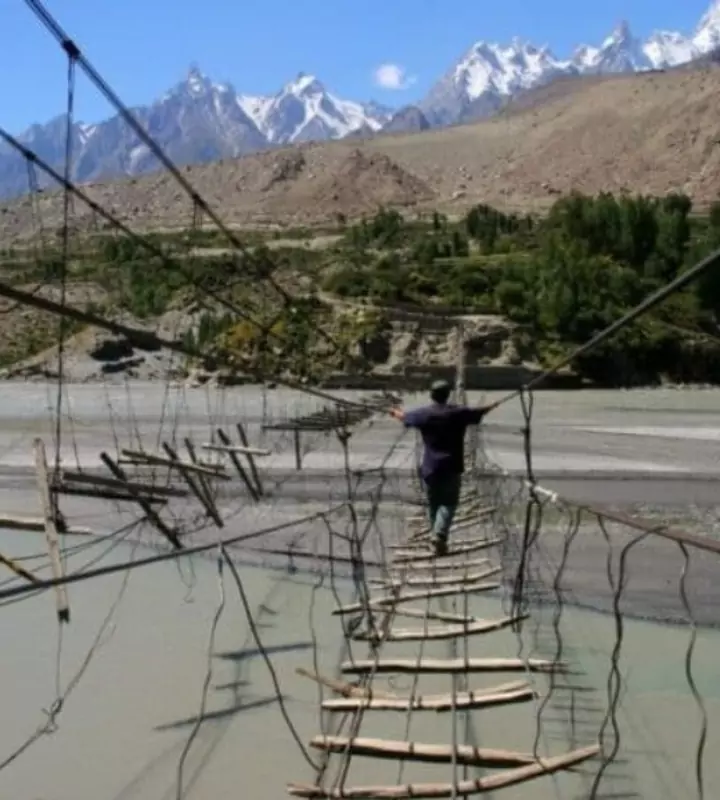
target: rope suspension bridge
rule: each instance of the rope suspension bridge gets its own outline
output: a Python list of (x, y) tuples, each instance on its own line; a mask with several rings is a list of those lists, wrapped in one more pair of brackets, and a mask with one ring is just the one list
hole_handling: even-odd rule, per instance
[[(537, 483), (533, 462), (533, 393), (547, 379), (720, 262), (720, 251), (682, 274), (546, 373), (494, 404), (520, 403), (525, 475), (505, 473), (488, 455), (485, 427), (469, 432), (463, 493), (446, 557), (434, 558), (411, 444), (405, 431), (394, 429), (386, 413), (403, 398), (382, 392), (351, 400), (275, 371), (262, 373), (262, 410), (226, 406), (226, 392), (207, 386), (190, 393), (165, 384), (159, 415), (147, 424), (130, 380), (122, 390), (106, 385), (106, 444), (97, 451), (66, 379), (67, 342), (80, 325), (104, 330), (145, 352), (168, 351), (179, 357), (203, 358), (208, 354), (168, 331), (154, 331), (70, 302), (70, 279), (79, 223), (129, 239), (205, 303), (255, 327), (273, 346), (284, 347), (283, 334), (265, 322), (267, 308), (292, 308), (297, 301), (273, 276), (267, 255), (249, 250), (148, 134), (76, 44), (39, 1), (25, 3), (67, 56), (67, 139), (63, 167), (51, 164), (0, 126), (0, 139), (26, 163), (36, 256), (41, 262), (47, 229), (40, 185), (54, 187), (63, 195), (59, 269), (32, 290), (0, 281), (0, 297), (57, 319), (56, 364), (49, 397), (52, 445), (36, 435), (28, 452), (37, 513), (25, 516), (0, 510), (0, 528), (45, 535), (39, 552), (0, 552), (0, 612), (11, 616), (33, 598), (58, 619), (55, 695), (28, 736), (0, 756), (0, 782), (31, 759), (40, 742), (52, 742), (129, 594), (129, 578), (139, 570), (171, 561), (191, 592), (202, 556), (216, 566), (218, 597), (210, 623), (199, 711), (177, 759), (171, 796), (195, 797), (190, 763), (203, 727), (213, 719), (207, 709), (219, 623), (234, 598), (254, 651), (262, 658), (286, 734), (307, 769), (305, 775), (283, 775), (290, 796), (322, 798), (452, 798), (470, 795), (583, 798), (658, 797), (655, 786), (668, 787), (657, 759), (677, 765), (678, 757), (657, 741), (654, 753), (638, 747), (650, 739), (630, 679), (622, 664), (630, 617), (640, 616), (649, 573), (657, 569), (663, 588), (656, 614), (687, 632), (677, 678), (694, 718), (685, 738), (680, 797), (712, 798), (708, 744), (713, 719), (695, 672), (700, 629), (718, 626), (717, 606), (704, 595), (717, 580), (719, 540), (565, 498)], [(93, 199), (93, 189), (74, 183), (72, 130), (78, 70), (85, 75), (188, 198), (189, 233), (211, 228), (226, 239), (235, 270), (227, 285), (251, 281), (259, 291), (254, 304), (239, 304), (225, 287), (197, 278), (188, 263)], [(289, 679), (264, 640), (269, 605), (255, 606), (249, 569), (272, 568), (285, 580), (302, 574), (312, 581), (309, 635), (311, 656), (296, 671), (315, 696), (319, 729), (309, 737), (301, 731), (283, 688)], [(74, 606), (73, 589), (113, 575), (123, 578), (120, 589), (70, 680), (61, 680), (63, 631), (84, 625)], [(454, 399), (465, 404), (465, 342), (459, 330)], [(583, 604), (601, 612), (606, 653), (592, 641), (594, 623), (578, 621)], [(322, 663), (321, 631), (332, 629), (336, 663)], [(315, 597), (321, 589), (333, 599), (325, 619), (316, 620)], [(88, 528), (74, 511), (90, 504), (103, 530)], [(360, 452), (371, 436), (382, 439), (384, 453), (379, 459)], [(270, 408), (282, 389), (303, 409)], [(580, 565), (594, 563), (595, 588), (589, 591)], [(317, 325), (330, 353), (345, 347)], [(313, 482), (310, 458), (332, 475)], [(232, 393), (240, 404), (249, 392)], [(355, 781), (355, 773), (379, 777)]]

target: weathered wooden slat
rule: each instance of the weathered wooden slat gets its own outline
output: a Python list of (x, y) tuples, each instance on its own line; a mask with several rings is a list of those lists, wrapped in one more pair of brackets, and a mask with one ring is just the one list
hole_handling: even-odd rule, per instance
[[(454, 594), (468, 594), (495, 590), (501, 587), (499, 583), (477, 583), (465, 585), (454, 585), (438, 589), (409, 593), (404, 595), (400, 594), (381, 598), (372, 598), (369, 604), (371, 609), (381, 608), (415, 600), (436, 597), (450, 596)], [(360, 602), (334, 609), (331, 614), (338, 615), (353, 613), (365, 610), (366, 604)]]
[[(498, 537), (479, 541), (473, 545), (460, 548), (454, 548), (448, 549), (447, 553), (440, 558), (444, 559), (451, 558), (455, 556), (462, 556), (482, 550), (487, 549), (502, 543), (503, 539)], [(417, 562), (429, 562), (428, 553), (417, 553), (409, 549), (406, 553), (401, 551), (395, 554), (394, 561), (394, 565)]]
[(357, 640), (374, 641), (409, 641), (440, 640), (484, 634), (501, 630), (527, 617), (529, 615), (520, 615), (497, 620), (476, 622), (468, 625), (438, 626), (430, 626), (426, 629), (422, 628), (392, 630), (383, 635), (364, 631), (353, 634), (352, 638)]
[(372, 738), (323, 735), (313, 737), (310, 743), (312, 747), (334, 753), (343, 753), (348, 752), (354, 755), (367, 756), (388, 759), (398, 759), (434, 763), (455, 763), (479, 767), (510, 767), (537, 762), (535, 756), (508, 750), (475, 747), (470, 745), (459, 745), (455, 748), (446, 745)]
[[(499, 536), (492, 539), (484, 537), (481, 539), (475, 539), (462, 547), (451, 547), (442, 558), (451, 558), (454, 556), (463, 556), (501, 544), (503, 540)], [(393, 560), (395, 564), (409, 564), (415, 561), (428, 561), (429, 553), (418, 552), (417, 549), (409, 548), (404, 550), (398, 550), (395, 554)]]
[(456, 796), (466, 796), (486, 793), (529, 781), (535, 778), (568, 768), (594, 757), (601, 751), (597, 744), (560, 755), (542, 759), (536, 762), (504, 771), (480, 778), (460, 780), (455, 783), (420, 783), (401, 785), (383, 785), (336, 788), (299, 784), (290, 784), (287, 788), (290, 795), (308, 798), (328, 798), (332, 800), (404, 800), (408, 798), (450, 798)]
[(421, 570), (441, 571), (457, 570), (461, 575), (463, 570), (467, 573), (467, 569), (483, 566), (489, 563), (489, 558), (465, 560), (458, 562), (446, 562), (442, 559), (438, 559), (430, 563), (424, 564), (412, 563), (402, 566), (390, 566), (388, 570), (388, 575), (405, 575), (414, 574)]
[(534, 689), (526, 682), (512, 682), (489, 689), (455, 693), (454, 700), (452, 693), (409, 697), (383, 698), (341, 698), (325, 700), (322, 704), (323, 709), (332, 712), (343, 712), (359, 710), (396, 711), (407, 711), (411, 709), (419, 711), (434, 711), (439, 713), (451, 711), (455, 708), (461, 710), (488, 708), (501, 705), (508, 705), (531, 701), (536, 695)]
[(503, 568), (499, 566), (488, 570), (480, 572), (476, 572), (464, 575), (427, 576), (417, 577), (410, 576), (404, 579), (391, 580), (371, 579), (371, 582), (375, 584), (390, 590), (397, 587), (408, 586), (427, 586), (462, 585), (468, 583), (473, 583), (502, 572)]
[(519, 671), (542, 672), (563, 672), (566, 668), (566, 663), (542, 659), (498, 658), (474, 658), (436, 659), (429, 658), (420, 660), (406, 659), (359, 659), (342, 663), (341, 672), (348, 674), (360, 674), (372, 671), (379, 673), (396, 672), (400, 673), (415, 672), (420, 674), (437, 673), (486, 672)]
[[(259, 495), (264, 496), (264, 489), (256, 463), (253, 455), (248, 454), (247, 457), (250, 468), (251, 474)], [(236, 424), (236, 428), (242, 444), (245, 447), (249, 447), (249, 440), (242, 422), (238, 421)], [(271, 451), (267, 451), (269, 455)]]

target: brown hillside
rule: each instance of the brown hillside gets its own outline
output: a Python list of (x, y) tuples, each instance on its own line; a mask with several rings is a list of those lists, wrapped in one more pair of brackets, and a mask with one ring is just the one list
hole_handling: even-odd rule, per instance
[[(664, 193), (674, 190), (688, 192), (700, 207), (720, 197), (720, 72), (712, 67), (609, 78), (566, 80), (525, 95), (496, 118), (471, 125), (419, 133), (381, 136), (369, 140), (306, 145), (204, 166), (184, 168), (190, 180), (229, 223), (240, 225), (269, 223), (310, 224), (333, 219), (340, 212), (352, 217), (381, 203), (455, 211), (480, 201), (516, 209), (541, 209), (567, 190)], [(191, 204), (170, 176), (159, 172), (148, 177), (97, 184), (88, 189), (92, 197), (138, 227), (171, 227), (190, 224)], [(15, 202), (0, 210), (0, 233), (4, 240), (32, 234), (35, 226), (28, 202)], [(60, 224), (60, 198), (47, 194), (41, 201), (42, 221), (47, 228)]]

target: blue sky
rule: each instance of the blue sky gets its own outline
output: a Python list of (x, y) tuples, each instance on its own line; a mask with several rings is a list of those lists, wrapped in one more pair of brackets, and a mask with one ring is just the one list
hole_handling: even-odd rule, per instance
[[(216, 0), (47, 0), (47, 7), (107, 81), (130, 106), (150, 102), (184, 77), (192, 61), (216, 81), (229, 80), (240, 91), (251, 94), (272, 94), (300, 71), (316, 74), (337, 96), (359, 100), (375, 99), (395, 106), (414, 101), (477, 40), (507, 41), (516, 35), (540, 45), (547, 43), (559, 57), (566, 56), (580, 43), (599, 43), (620, 19), (627, 19), (635, 35), (643, 37), (658, 28), (691, 32), (709, 5), (709, 0), (605, 0), (596, 3), (573, 0), (363, 0), (252, 0), (248, 2)], [(2, 27), (0, 125), (16, 133), (34, 122), (43, 122), (63, 111), (65, 102), (65, 61), (60, 49), (22, 0), (0, 0), (0, 23)], [(109, 111), (102, 98), (84, 81), (78, 82), (77, 118), (90, 122), (104, 118)], [(406, 89), (391, 91), (377, 86), (373, 75), (381, 64), (398, 64), (414, 79)]]

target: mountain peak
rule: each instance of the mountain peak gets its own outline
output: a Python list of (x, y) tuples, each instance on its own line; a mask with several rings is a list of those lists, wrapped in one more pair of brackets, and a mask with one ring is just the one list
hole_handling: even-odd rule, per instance
[(297, 95), (319, 94), (325, 91), (323, 84), (313, 75), (304, 72), (300, 72), (293, 81), (286, 86), (284, 91)]

